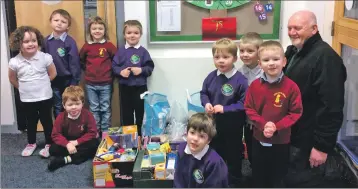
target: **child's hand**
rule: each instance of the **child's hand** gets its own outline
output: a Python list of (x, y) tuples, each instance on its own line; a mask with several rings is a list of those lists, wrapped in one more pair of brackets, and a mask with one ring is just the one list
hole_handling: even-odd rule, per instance
[(266, 128), (263, 132), (265, 137), (267, 138), (271, 138), (273, 135), (273, 133), (272, 132), (267, 130)]
[(214, 112), (217, 113), (224, 113), (223, 108), (223, 106), (221, 105), (215, 105), (214, 108)]
[(132, 71), (134, 75), (138, 75), (142, 73), (142, 68), (138, 67), (131, 67), (131, 71)]
[(131, 70), (131, 69), (132, 68), (128, 67), (124, 69), (120, 72), (120, 75), (125, 78), (128, 78), (130, 74)]
[(265, 137), (267, 138), (271, 138), (276, 130), (276, 127), (274, 123), (269, 121), (269, 122), (266, 123), (264, 127), (264, 131), (263, 132)]
[(78, 144), (77, 140), (73, 140), (68, 142), (72, 143), (74, 146), (75, 146), (79, 145)]
[(274, 123), (270, 121), (266, 123), (264, 127), (264, 129), (269, 129), (274, 131), (272, 132), (276, 131), (276, 127)]
[(77, 151), (76, 147), (70, 142), (66, 145), (67, 151), (68, 149), (69, 154), (75, 154)]
[(214, 109), (212, 105), (213, 104), (207, 103), (205, 106), (205, 111), (209, 114), (213, 114), (214, 113)]

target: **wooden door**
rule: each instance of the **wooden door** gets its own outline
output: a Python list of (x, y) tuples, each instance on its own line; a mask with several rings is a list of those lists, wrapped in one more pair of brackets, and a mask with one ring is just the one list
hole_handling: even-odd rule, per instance
[[(85, 33), (84, 24), (83, 1), (22, 1), (15, 1), (15, 9), (17, 26), (29, 25), (35, 27), (40, 30), (44, 37), (48, 35), (52, 32), (49, 19), (52, 12), (57, 9), (63, 9), (69, 12), (72, 18), (69, 33), (75, 40), (77, 43), (77, 47), (81, 48), (84, 43), (85, 39), (84, 34)], [(43, 130), (42, 126), (39, 121), (38, 128), (38, 132)]]
[[(47, 4), (42, 1), (15, 1), (15, 7), (17, 26), (28, 25), (34, 26), (41, 31), (44, 36), (49, 35), (52, 31), (50, 25), (49, 18), (52, 12), (57, 9), (63, 9), (69, 12), (72, 18), (71, 26), (69, 30), (69, 34), (75, 39), (79, 48), (84, 44), (84, 20), (83, 5), (83, 1), (57, 1), (60, 3), (54, 4), (49, 3)], [(50, 0), (46, 2), (51, 2)]]
[[(52, 12), (57, 9), (63, 9), (67, 10), (70, 14), (72, 18), (71, 26), (69, 31), (69, 35), (70, 35), (75, 39), (77, 43), (77, 47), (80, 49), (85, 42), (85, 29), (84, 8), (83, 1), (56, 1), (59, 2), (55, 4), (50, 1), (47, 1), (48, 3), (41, 1), (15, 1), (15, 7), (17, 26), (26, 25), (30, 25), (35, 27), (40, 30), (43, 35), (45, 36), (49, 35), (52, 31), (50, 25), (49, 18)], [(97, 15), (101, 17), (106, 20), (108, 26), (110, 41), (117, 47), (117, 41), (115, 9), (115, 1), (97, 1)], [(114, 90), (112, 97), (112, 126), (120, 126), (119, 90), (118, 85), (118, 81), (115, 81)], [(42, 126), (39, 122), (38, 127), (38, 131), (43, 131)], [(80, 84), (83, 88), (84, 86), (83, 76)], [(86, 107), (88, 107), (86, 102)]]

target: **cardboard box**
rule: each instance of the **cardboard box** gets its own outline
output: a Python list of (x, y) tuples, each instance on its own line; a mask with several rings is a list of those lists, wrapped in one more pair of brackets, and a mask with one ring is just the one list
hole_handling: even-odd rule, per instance
[[(135, 159), (129, 160), (121, 157), (121, 159), (117, 159), (107, 162), (95, 157), (93, 160), (93, 168), (94, 188), (103, 188), (126, 187), (133, 187), (133, 170)], [(109, 149), (114, 143), (108, 135), (106, 138), (102, 140), (98, 148), (96, 155), (97, 156), (101, 149), (106, 148), (104, 149)], [(138, 154), (137, 148), (134, 148), (135, 154)]]
[(141, 165), (142, 165), (142, 161), (145, 154), (145, 150), (140, 150), (137, 155), (136, 161), (134, 165), (133, 174), (133, 184), (134, 188), (173, 188), (173, 180), (158, 180), (154, 179), (154, 176), (150, 170), (142, 170)]

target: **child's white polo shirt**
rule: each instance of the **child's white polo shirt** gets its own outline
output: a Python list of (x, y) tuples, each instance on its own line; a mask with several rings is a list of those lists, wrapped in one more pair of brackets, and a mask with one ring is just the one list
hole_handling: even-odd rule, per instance
[(51, 84), (47, 69), (53, 62), (52, 55), (38, 51), (33, 57), (29, 59), (25, 59), (20, 53), (15, 57), (11, 58), (9, 62), (9, 68), (16, 72), (19, 84), (19, 88), (20, 98), (22, 102), (35, 102), (45, 100), (52, 98), (52, 91)]

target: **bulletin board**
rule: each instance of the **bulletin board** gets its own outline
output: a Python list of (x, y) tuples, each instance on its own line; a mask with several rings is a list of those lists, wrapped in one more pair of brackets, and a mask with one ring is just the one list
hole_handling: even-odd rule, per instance
[[(241, 3), (240, 6), (226, 10), (227, 17), (236, 18), (236, 40), (239, 40), (242, 35), (247, 32), (256, 32), (260, 34), (263, 39), (279, 39), (280, 23), (281, 1), (256, 1), (230, 0), (230, 2)], [(181, 27), (180, 31), (158, 31), (157, 22), (157, 6), (158, 0), (153, 1), (149, 1), (149, 12), (150, 20), (149, 25), (150, 29), (149, 33), (150, 37), (150, 43), (192, 42), (206, 41), (208, 40), (203, 40), (202, 18), (210, 18), (213, 16), (211, 10), (196, 6), (192, 3), (193, 1), (182, 0), (180, 5), (181, 15)], [(267, 4), (272, 4), (272, 10), (265, 13), (267, 17), (265, 20), (260, 21), (258, 15), (260, 14), (255, 10), (257, 3), (259, 3), (264, 6)], [(208, 1), (206, 0), (193, 0), (196, 1)], [(225, 0), (220, 1), (225, 2)], [(213, 1), (217, 0), (210, 0)]]

